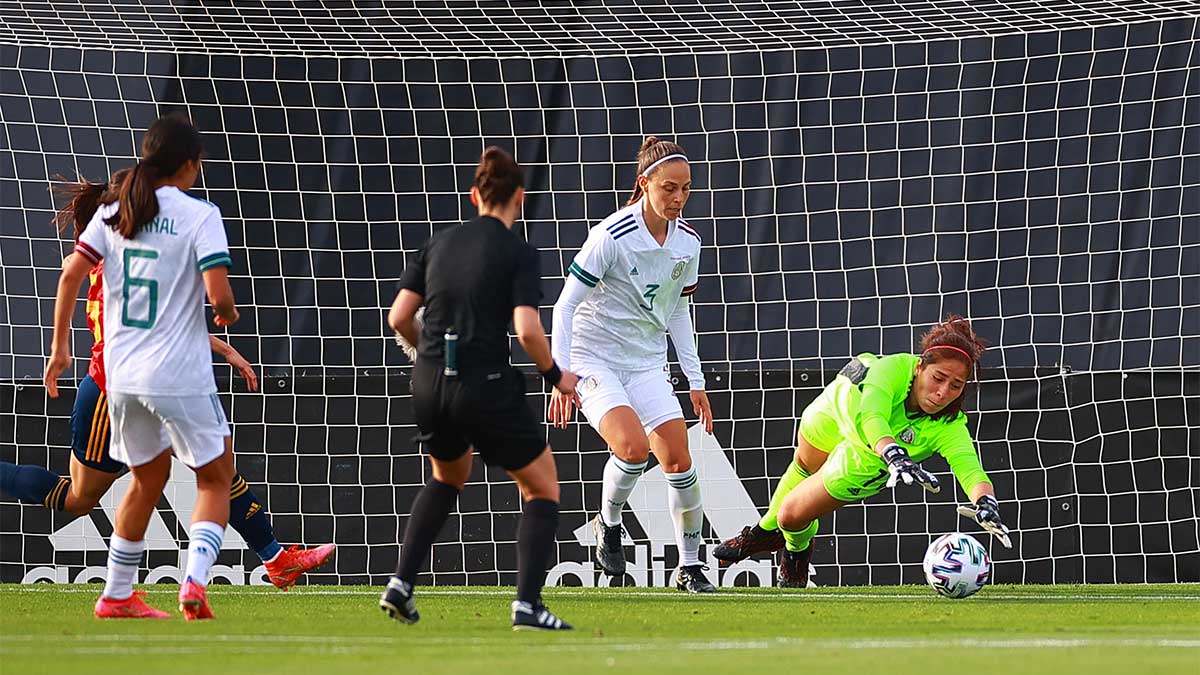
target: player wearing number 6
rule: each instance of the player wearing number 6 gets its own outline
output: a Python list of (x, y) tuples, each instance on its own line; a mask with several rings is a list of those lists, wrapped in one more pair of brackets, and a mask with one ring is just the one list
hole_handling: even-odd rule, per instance
[(776, 488), (767, 512), (758, 523), (713, 550), (717, 559), (732, 562), (785, 548), (779, 564), (779, 586), (800, 587), (807, 585), (812, 540), (818, 530), (818, 518), (846, 504), (862, 500), (898, 483), (917, 484), (931, 492), (939, 492), (939, 480), (916, 463), (936, 453), (943, 456), (975, 506), (959, 508), (1006, 545), (1011, 547), (990, 480), (982, 468), (961, 409), (966, 388), (985, 345), (965, 319), (952, 315), (923, 334), (920, 354), (905, 353), (879, 357), (866, 353), (852, 359), (801, 416), (794, 459)]
[[(60, 476), (39, 465), (18, 465), (0, 461), (0, 494), (8, 494), (27, 504), (37, 504), (78, 516), (90, 513), (126, 469), (125, 465), (111, 457), (104, 357), (104, 294), (102, 261), (90, 270), (86, 306), (87, 326), (94, 340), (87, 375), (79, 383), (71, 414), (72, 452), (69, 476)], [(243, 476), (235, 473), (229, 489), (230, 511), (229, 526), (236, 530), (261, 558), (271, 583), (286, 591), (294, 584), (300, 575), (328, 561), (336, 551), (333, 543), (307, 549), (296, 545), (285, 550), (276, 539), (266, 510)], [(131, 172), (132, 168), (122, 168), (105, 183), (82, 181), (57, 185), (55, 191), (67, 197), (67, 202), (56, 214), (55, 221), (62, 230), (73, 229), (76, 241), (100, 207), (118, 201), (120, 187)], [(257, 375), (249, 362), (230, 345), (211, 335), (209, 340), (212, 351), (221, 356), (244, 378), (251, 393), (258, 390)], [(79, 255), (73, 252), (64, 263)]]
[[(620, 514), (653, 450), (669, 482), (668, 499), (675, 523), (680, 565), (674, 577), (677, 588), (694, 593), (716, 591), (705, 577), (698, 557), (703, 519), (699, 482), (689, 454), (686, 424), (667, 372), (666, 332), (670, 334), (689, 384), (692, 407), (711, 434), (712, 418), (694, 338), (688, 298), (696, 291), (701, 239), (680, 215), (692, 185), (689, 163), (681, 146), (649, 136), (638, 153), (638, 175), (629, 204), (594, 226), (571, 266), (553, 314), (553, 357), (562, 366), (581, 375), (577, 390), (584, 415), (613, 450), (603, 474), (602, 504), (592, 526), (597, 539), (596, 559), (605, 573), (618, 578), (625, 574)], [(552, 423), (563, 428), (573, 414), (571, 397), (554, 393), (548, 414)]]
[(144, 534), (151, 514), (169, 477), (172, 453), (196, 472), (198, 495), (193, 512), (185, 580), (179, 594), (180, 609), (188, 620), (213, 617), (206, 598), (208, 573), (219, 552), (229, 515), (229, 485), (234, 474), (229, 426), (217, 397), (203, 304), (206, 291), (220, 326), (233, 325), (239, 318), (227, 274), (231, 261), (219, 208), (187, 195), (200, 170), (201, 146), (199, 133), (185, 117), (168, 114), (154, 123), (143, 138), (141, 160), (119, 187), (117, 201), (100, 207), (78, 239), (74, 255), (65, 261), (57, 292), (52, 350), (44, 378), (50, 396), (57, 397), (57, 377), (71, 364), (70, 323), (79, 289), (89, 270), (103, 261), (105, 359), (112, 457), (130, 468), (133, 480), (120, 505), (110, 545), (106, 586), (94, 609), (98, 617), (164, 618), (168, 615), (145, 604), (131, 588), (145, 547)]

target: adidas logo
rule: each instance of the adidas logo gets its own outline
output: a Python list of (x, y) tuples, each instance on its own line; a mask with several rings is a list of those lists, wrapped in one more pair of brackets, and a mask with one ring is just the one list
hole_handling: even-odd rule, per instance
[(630, 273), (630, 276), (638, 276), (639, 274), (638, 268), (635, 266), (631, 269)]
[[(175, 551), (178, 555), (178, 565), (161, 565), (150, 570), (141, 582), (154, 583), (165, 578), (182, 580), (186, 562), (188, 543), (174, 532), (182, 523), (184, 531), (191, 521), (197, 490), (192, 474), (177, 458), (172, 458), (171, 477), (165, 487), (161, 504), (165, 502), (167, 506), (158, 508), (152, 513), (145, 536), (148, 551)], [(107, 494), (102, 497), (99, 507), (87, 516), (76, 518), (55, 530), (48, 538), (55, 552), (80, 551), (108, 551), (108, 543), (95, 523), (105, 520), (115, 524), (117, 508), (131, 481), (131, 474), (126, 473), (117, 480)], [(22, 582), (88, 583), (105, 580), (106, 569), (103, 565), (87, 566), (74, 576), (67, 565), (35, 567), (26, 574)], [(262, 565), (249, 572), (240, 564), (231, 566), (217, 565), (213, 567), (213, 577), (222, 579), (234, 585), (263, 582), (258, 578), (266, 572)], [(248, 549), (247, 544), (235, 530), (227, 528), (222, 545), (222, 551)]]
[(249, 519), (259, 512), (261, 510), (261, 506), (257, 502), (253, 502), (247, 511), (244, 519)]

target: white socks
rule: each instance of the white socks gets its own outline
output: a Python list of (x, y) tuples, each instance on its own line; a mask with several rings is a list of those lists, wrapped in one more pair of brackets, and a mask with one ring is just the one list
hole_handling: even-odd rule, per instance
[(193, 523), (189, 533), (190, 538), (184, 583), (189, 579), (202, 586), (207, 586), (210, 568), (215, 561), (221, 548), (225, 528), (210, 521), (199, 521)]
[(103, 593), (104, 597), (115, 600), (126, 600), (133, 594), (133, 584), (137, 576), (138, 569), (145, 547), (145, 540), (133, 541), (127, 540), (114, 534), (111, 539), (107, 567), (107, 578)]
[[(680, 557), (680, 565), (700, 565), (699, 554), (704, 516), (699, 481), (694, 466), (681, 473), (663, 473), (668, 482), (668, 502), (676, 527), (676, 540)], [(611, 455), (604, 469), (602, 496), (600, 511), (603, 522), (609, 526), (621, 524), (621, 512), (638, 479), (645, 470), (647, 463), (631, 464), (620, 459), (615, 455)]]
[(664, 473), (669, 485), (668, 492), (668, 502), (676, 527), (676, 540), (680, 557), (680, 566), (700, 565), (699, 552), (704, 516), (702, 507), (701, 490), (694, 465), (682, 473)]
[(601, 517), (605, 525), (612, 526), (620, 524), (622, 520), (621, 512), (638, 479), (644, 471), (647, 465), (647, 460), (637, 464), (631, 464), (620, 459), (612, 453), (604, 469), (603, 475), (602, 498), (600, 509)]

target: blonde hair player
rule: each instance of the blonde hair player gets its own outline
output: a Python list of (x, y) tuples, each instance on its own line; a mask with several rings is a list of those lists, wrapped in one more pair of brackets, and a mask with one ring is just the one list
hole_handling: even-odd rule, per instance
[[(559, 365), (580, 374), (577, 390), (584, 415), (613, 451), (603, 473), (602, 503), (592, 525), (597, 540), (596, 561), (608, 576), (623, 577), (626, 566), (622, 545), (622, 510), (653, 451), (669, 483), (668, 500), (675, 524), (680, 563), (673, 580), (678, 589), (693, 593), (715, 592), (716, 588), (705, 577), (699, 555), (703, 517), (700, 486), (688, 449), (687, 426), (668, 374), (666, 332), (670, 334), (689, 384), (692, 408), (711, 434), (712, 416), (695, 342), (688, 300), (697, 288), (701, 238), (681, 215), (693, 184), (688, 159), (679, 144), (647, 137), (637, 154), (638, 174), (629, 204), (594, 226), (571, 266), (553, 313), (553, 355)], [(573, 415), (573, 399), (556, 391), (552, 396), (548, 415), (553, 425), (563, 428)]]
[(159, 118), (144, 135), (141, 160), (120, 184), (117, 201), (100, 207), (77, 240), (74, 253), (64, 264), (57, 291), (52, 349), (44, 378), (50, 397), (57, 397), (57, 378), (71, 364), (70, 323), (80, 286), (91, 268), (103, 262), (105, 360), (111, 432), (110, 456), (130, 468), (133, 480), (119, 507), (110, 545), (105, 589), (94, 607), (97, 618), (165, 618), (169, 615), (146, 604), (132, 586), (145, 548), (144, 535), (151, 515), (169, 477), (172, 453), (196, 472), (198, 493), (193, 512), (185, 577), (178, 596), (180, 610), (188, 620), (213, 618), (205, 595), (209, 571), (220, 550), (230, 507), (230, 485), (234, 474), (229, 425), (217, 398), (209, 336), (205, 325), (204, 298), (207, 293), (219, 326), (230, 326), (239, 319), (228, 277), (231, 260), (219, 208), (187, 194), (199, 175), (202, 150), (199, 132), (183, 115), (171, 114)]

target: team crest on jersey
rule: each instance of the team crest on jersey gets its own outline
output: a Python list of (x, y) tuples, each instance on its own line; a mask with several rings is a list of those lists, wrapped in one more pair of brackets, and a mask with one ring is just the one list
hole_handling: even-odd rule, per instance
[(905, 444), (912, 444), (915, 439), (915, 430), (911, 427), (907, 427), (899, 434), (898, 439)]
[(676, 263), (672, 271), (671, 276), (672, 280), (677, 279), (682, 275), (686, 265), (686, 261), (681, 261)]
[(580, 389), (585, 393), (590, 393), (596, 390), (596, 389), (600, 384), (595, 376), (587, 376), (580, 384)]

